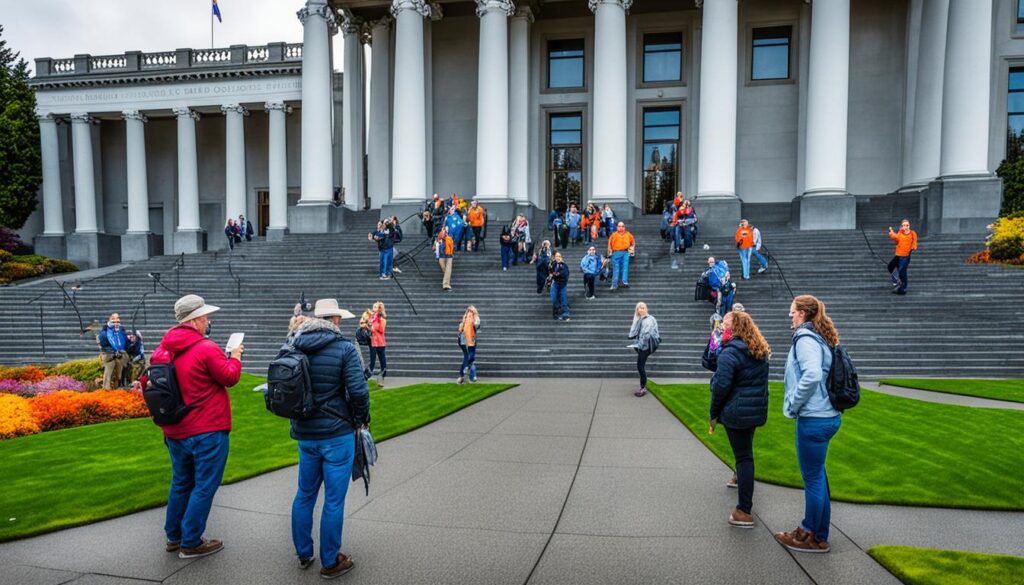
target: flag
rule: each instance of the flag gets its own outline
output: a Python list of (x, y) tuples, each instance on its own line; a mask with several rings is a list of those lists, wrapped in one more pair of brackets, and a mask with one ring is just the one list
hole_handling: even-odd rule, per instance
[(217, 17), (218, 22), (222, 22), (221, 14), (216, 0), (212, 0), (212, 14)]

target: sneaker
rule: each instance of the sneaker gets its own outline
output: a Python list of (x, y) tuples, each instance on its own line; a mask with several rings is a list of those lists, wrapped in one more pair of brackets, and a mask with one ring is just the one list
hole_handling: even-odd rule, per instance
[(180, 559), (189, 559), (207, 556), (218, 552), (223, 549), (223, 542), (219, 540), (210, 540), (202, 539), (201, 544), (194, 548), (180, 548), (178, 555)]
[(473, 377), (469, 379), (470, 384), (471, 383), (475, 383), (474, 384), (477, 382), (477, 378)]
[(812, 533), (804, 530), (798, 526), (796, 529), (790, 532), (781, 532), (774, 535), (776, 540), (788, 549), (795, 552), (820, 553), (828, 553), (830, 550), (830, 545), (826, 542), (820, 540)]
[(621, 287), (628, 288), (630, 287), (629, 283), (623, 282)]
[(611, 291), (617, 290), (617, 287), (615, 286), (610, 286), (609, 289)]
[(638, 397), (642, 397), (647, 394), (647, 389), (642, 387), (636, 391), (634, 392), (634, 396)]
[(298, 565), (301, 570), (305, 570), (309, 568), (314, 563), (316, 556), (311, 556), (310, 558), (306, 559), (299, 557), (298, 561)]
[(402, 274), (402, 270), (397, 267), (393, 267), (392, 269), (393, 273), (398, 274)]
[(456, 381), (457, 384), (463, 384), (465, 380), (463, 376), (459, 376)]
[(507, 267), (503, 267), (502, 270), (503, 271), (507, 271), (508, 269)]
[(726, 486), (727, 488), (731, 488), (735, 489), (738, 488), (738, 479), (737, 477), (734, 473), (730, 480), (727, 481)]
[(754, 521), (753, 516), (735, 508), (730, 515), (728, 523), (732, 526), (740, 528), (750, 529), (754, 527)]
[(761, 274), (767, 271), (767, 267), (762, 266), (762, 267), (759, 268), (757, 272), (759, 274)]
[(320, 571), (320, 576), (324, 579), (333, 579), (341, 576), (352, 570), (354, 564), (351, 558), (339, 552), (336, 564), (330, 568), (323, 567)]
[(900, 286), (901, 282), (897, 279), (897, 280), (892, 282), (891, 285), (894, 289)]
[(166, 541), (165, 548), (166, 552), (175, 552), (179, 551), (180, 547), (180, 541)]

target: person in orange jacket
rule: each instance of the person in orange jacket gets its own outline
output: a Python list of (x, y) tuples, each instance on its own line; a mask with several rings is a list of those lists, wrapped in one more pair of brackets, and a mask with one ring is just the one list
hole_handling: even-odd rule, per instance
[(451, 291), (451, 284), (450, 284), (452, 265), (452, 259), (454, 251), (454, 242), (446, 227), (442, 227), (434, 244), (435, 256), (438, 260), (439, 265), (443, 275), (442, 286), (443, 290), (447, 291)]
[(625, 227), (624, 222), (618, 222), (616, 229), (608, 238), (608, 254), (611, 258), (613, 269), (612, 282), (609, 290), (616, 290), (621, 279), (622, 287), (629, 288), (628, 275), (629, 261), (631, 256), (635, 253), (635, 238)]
[(750, 260), (752, 251), (754, 248), (754, 232), (746, 219), (742, 219), (735, 233), (735, 239), (739, 252), (742, 268), (742, 278), (746, 280), (750, 278)]
[(478, 251), (480, 243), (483, 240), (482, 233), (485, 221), (486, 211), (474, 198), (467, 213), (467, 220), (473, 234), (473, 244), (472, 248), (474, 252)]
[(892, 281), (893, 293), (903, 295), (907, 294), (907, 286), (908, 280), (907, 271), (910, 261), (912, 252), (917, 250), (918, 244), (918, 236), (910, 227), (909, 219), (902, 219), (900, 231), (894, 231), (890, 226), (888, 235), (896, 244), (894, 258), (889, 262), (888, 267)]

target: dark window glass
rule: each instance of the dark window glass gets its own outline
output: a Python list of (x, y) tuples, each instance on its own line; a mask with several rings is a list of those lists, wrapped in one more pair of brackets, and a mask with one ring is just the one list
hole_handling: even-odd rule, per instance
[(676, 192), (679, 178), (679, 163), (678, 158), (680, 131), (680, 108), (675, 108), (644, 109), (643, 118), (643, 146), (642, 161), (644, 204), (645, 213), (661, 213), (665, 202), (672, 200)]
[(549, 119), (549, 185), (551, 193), (551, 209), (565, 210), (570, 202), (581, 203), (583, 188), (583, 175), (582, 116), (579, 112), (570, 114), (552, 114)]
[(653, 82), (680, 81), (682, 77), (681, 65), (682, 61), (682, 33), (656, 33), (644, 35), (644, 50), (643, 79), (644, 83)]
[(570, 40), (554, 40), (548, 42), (548, 88), (573, 88), (584, 87), (584, 43), (582, 39), (572, 39)]
[(1024, 0), (1018, 0), (1017, 15), (1017, 20), (1018, 24), (1024, 24)]
[(764, 80), (789, 79), (791, 26), (785, 26), (775, 27), (755, 28), (752, 35), (751, 68), (751, 80)]
[(1024, 68), (1010, 68), (1009, 77), (1007, 103), (1008, 122), (1007, 133), (1007, 146), (1006, 159), (1013, 159), (1024, 153)]

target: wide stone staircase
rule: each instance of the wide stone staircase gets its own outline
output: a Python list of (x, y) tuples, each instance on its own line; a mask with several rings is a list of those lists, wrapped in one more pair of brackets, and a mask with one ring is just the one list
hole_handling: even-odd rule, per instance
[[(535, 268), (526, 264), (501, 272), (495, 228), (483, 252), (460, 252), (453, 263), (452, 292), (441, 291), (439, 269), (428, 247), (400, 266), (404, 272), (395, 281), (378, 280), (376, 246), (365, 238), (378, 216), (362, 212), (349, 233), (328, 235), (291, 235), (283, 242), (254, 242), (238, 246), (232, 256), (224, 252), (151, 259), (90, 280), (66, 279), (63, 292), (53, 280), (0, 289), (0, 363), (54, 362), (97, 354), (93, 333), (79, 334), (114, 311), (142, 332), (149, 351), (173, 323), (172, 306), (178, 294), (197, 293), (224, 309), (213, 317), (213, 340), (223, 344), (232, 331), (246, 332), (245, 370), (261, 374), (280, 346), (294, 305), (303, 293), (308, 300), (333, 296), (356, 315), (377, 299), (387, 304), (389, 374), (454, 377), (461, 359), (455, 329), (467, 304), (475, 304), (482, 315), (477, 362), (481, 376), (635, 376), (635, 354), (625, 346), (635, 304), (644, 300), (658, 320), (664, 342), (648, 367), (655, 378), (706, 375), (700, 364), (713, 306), (693, 300), (693, 287), (710, 254), (727, 259), (739, 286), (738, 299), (752, 313), (774, 349), (772, 376), (780, 378), (790, 341), (788, 309), (792, 294), (813, 293), (824, 300), (863, 376), (1023, 376), (1024, 368), (1024, 270), (964, 263), (965, 258), (982, 248), (978, 237), (924, 237), (910, 267), (910, 295), (892, 295), (885, 266), (893, 250), (884, 230), (813, 233), (766, 229), (763, 240), (774, 261), (769, 272), (743, 282), (734, 244), (727, 238), (703, 238), (686, 255), (672, 255), (658, 234), (658, 217), (644, 217), (629, 223), (638, 241), (638, 254), (630, 266), (630, 288), (611, 292), (599, 287), (596, 300), (585, 300), (578, 265), (584, 246), (569, 247), (566, 256), (573, 273), (569, 288), (572, 321), (552, 321), (549, 296), (535, 294)], [(411, 235), (398, 247), (403, 255), (416, 251), (421, 237)], [(353, 338), (356, 322), (345, 322), (342, 328)], [(543, 225), (533, 225), (537, 241), (545, 236)]]

